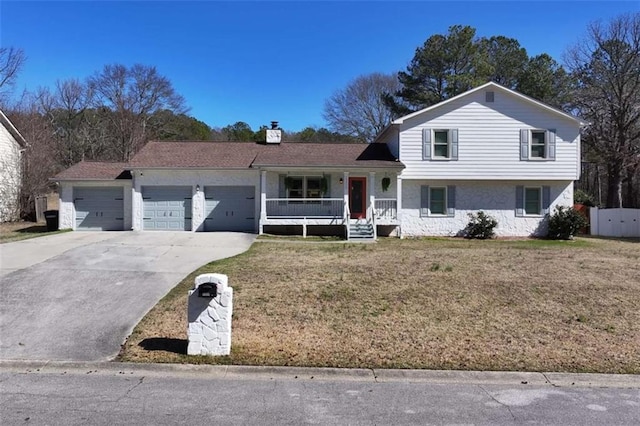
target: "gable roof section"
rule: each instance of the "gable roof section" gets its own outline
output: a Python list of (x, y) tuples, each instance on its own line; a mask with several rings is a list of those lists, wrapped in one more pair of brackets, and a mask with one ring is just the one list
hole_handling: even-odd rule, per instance
[(130, 160), (129, 167), (134, 169), (141, 168), (203, 168), (226, 169), (245, 169), (250, 167), (260, 148), (256, 143), (246, 142), (211, 142), (207, 141), (191, 142), (166, 142), (153, 141), (148, 143)]
[(260, 151), (252, 167), (343, 167), (374, 168), (405, 167), (390, 152), (385, 144), (363, 144), (351, 143), (347, 144), (333, 143), (311, 143), (302, 142), (298, 143), (284, 143), (277, 145), (265, 146), (266, 149)]
[(131, 175), (127, 169), (127, 163), (120, 163), (82, 161), (54, 176), (51, 180), (56, 181), (82, 180), (105, 181), (120, 179), (131, 179)]
[(455, 100), (460, 99), (487, 88), (493, 88), (510, 94), (531, 105), (575, 122), (580, 125), (584, 125), (587, 123), (580, 119), (532, 98), (493, 82), (489, 82), (431, 106), (399, 118), (393, 121), (392, 124), (401, 124), (406, 120), (427, 112), (439, 109), (441, 107)]
[(21, 148), (25, 148), (27, 144), (25, 139), (11, 122), (0, 109), (0, 122), (14, 138)]

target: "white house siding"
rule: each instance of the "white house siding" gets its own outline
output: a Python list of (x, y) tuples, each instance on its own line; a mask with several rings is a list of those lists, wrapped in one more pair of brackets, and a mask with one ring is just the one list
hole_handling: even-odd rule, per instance
[(376, 141), (376, 143), (382, 143), (386, 144), (388, 148), (391, 153), (395, 158), (399, 158), (399, 135), (397, 126), (392, 126), (387, 129)]
[[(406, 166), (402, 176), (406, 178), (514, 180), (536, 180), (543, 176), (548, 179), (575, 180), (579, 178), (579, 124), (570, 119), (540, 108), (501, 90), (495, 90), (495, 103), (485, 103), (485, 91), (481, 90), (406, 120), (400, 126), (400, 159)], [(520, 161), (519, 129), (543, 129), (556, 129), (556, 160)], [(442, 160), (422, 160), (422, 128), (437, 129), (458, 129), (458, 141), (459, 157), (458, 161)]]
[(20, 147), (11, 133), (0, 123), (0, 222), (15, 220), (18, 218), (18, 200), (20, 184)]
[(115, 187), (119, 186), (123, 187), (123, 205), (124, 213), (123, 230), (130, 230), (132, 227), (132, 190), (132, 184), (131, 180), (114, 180), (110, 181), (85, 181), (81, 182), (67, 181), (60, 182), (59, 193), (59, 229), (76, 229), (76, 215), (74, 201), (74, 187)]
[[(455, 236), (466, 227), (469, 220), (468, 213), (476, 213), (481, 210), (494, 217), (498, 222), (495, 232), (499, 236), (521, 236), (544, 235), (546, 231), (546, 224), (543, 217), (516, 217), (516, 186), (523, 185), (550, 186), (551, 213), (556, 205), (571, 206), (573, 202), (573, 181), (539, 181), (535, 182), (525, 181), (483, 181), (477, 182), (442, 180), (403, 180), (401, 230), (403, 236)], [(421, 192), (420, 188), (424, 185), (435, 186), (456, 185), (456, 208), (454, 217), (420, 217)]]
[[(204, 214), (205, 208), (204, 187), (217, 185), (228, 186), (255, 186), (255, 228), (257, 229), (259, 217), (260, 187), (259, 172), (256, 170), (143, 170), (135, 170), (133, 174), (133, 189), (132, 208), (133, 230), (143, 230), (143, 203), (141, 190), (142, 186), (192, 186), (192, 231), (204, 231)], [(196, 185), (200, 185), (200, 191), (196, 191)]]

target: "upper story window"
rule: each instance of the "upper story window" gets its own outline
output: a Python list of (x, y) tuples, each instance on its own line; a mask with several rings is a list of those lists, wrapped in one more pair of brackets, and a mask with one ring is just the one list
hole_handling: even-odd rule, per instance
[(548, 130), (532, 129), (522, 129), (520, 132), (520, 160), (555, 160), (556, 154), (556, 131), (553, 129)]
[(423, 154), (423, 160), (458, 160), (458, 129), (429, 129), (425, 128), (422, 130)]
[(450, 158), (450, 145), (449, 130), (434, 130), (433, 147), (433, 158)]
[(533, 130), (531, 133), (530, 154), (530, 158), (546, 158), (547, 153), (546, 136), (546, 131)]

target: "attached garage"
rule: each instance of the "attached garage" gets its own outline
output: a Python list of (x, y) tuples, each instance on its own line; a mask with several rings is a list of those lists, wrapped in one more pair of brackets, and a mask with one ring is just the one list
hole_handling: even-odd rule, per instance
[(124, 191), (123, 187), (81, 187), (75, 186), (73, 189), (73, 199), (75, 211), (75, 228), (79, 230), (102, 230), (107, 231), (124, 229)]
[(143, 230), (183, 230), (188, 231), (192, 229), (192, 188), (188, 186), (142, 186), (143, 210)]
[(204, 188), (205, 202), (205, 218), (204, 231), (211, 231), (255, 232), (255, 186), (207, 186)]

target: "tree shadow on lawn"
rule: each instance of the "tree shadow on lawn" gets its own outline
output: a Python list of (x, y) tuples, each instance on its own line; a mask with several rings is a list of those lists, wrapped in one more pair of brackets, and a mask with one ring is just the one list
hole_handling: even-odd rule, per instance
[(640, 238), (636, 237), (619, 237), (601, 236), (587, 235), (579, 234), (578, 237), (597, 240), (597, 239), (615, 241), (625, 242), (632, 243), (640, 243)]
[(138, 345), (144, 349), (150, 351), (165, 351), (183, 355), (187, 355), (187, 350), (188, 342), (186, 339), (164, 338), (157, 337), (155, 338), (148, 338), (141, 341)]
[(31, 226), (14, 231), (17, 233), (32, 234), (39, 233), (43, 233), (47, 232), (47, 226), (45, 225), (33, 225), (35, 226)]

